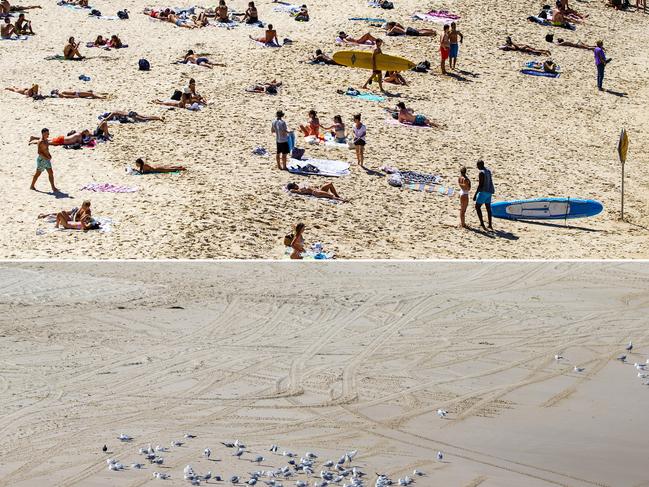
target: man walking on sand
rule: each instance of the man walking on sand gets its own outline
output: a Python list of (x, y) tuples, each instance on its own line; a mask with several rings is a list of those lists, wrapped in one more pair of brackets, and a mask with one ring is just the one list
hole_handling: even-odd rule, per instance
[(440, 44), (441, 70), (442, 74), (446, 75), (447, 73), (445, 65), (447, 60), (449, 56), (450, 46), (449, 30), (449, 26), (447, 23), (443, 28), (443, 33), (440, 39)]
[(57, 193), (59, 190), (55, 187), (54, 178), (51, 162), (52, 158), (49, 149), (49, 143), (48, 139), (49, 135), (49, 131), (46, 127), (41, 130), (41, 139), (37, 141), (30, 141), (29, 144), (38, 143), (38, 154), (36, 162), (36, 171), (33, 177), (30, 189), (35, 190), (35, 185), (42, 172), (45, 170), (48, 174), (49, 180), (53, 193)]
[(383, 43), (382, 39), (378, 38), (375, 41), (375, 48), (373, 52), (372, 59), (372, 74), (363, 87), (363, 89), (367, 89), (369, 84), (371, 84), (373, 80), (376, 80), (382, 93), (385, 93), (382, 83), (382, 71), (377, 68), (377, 57), (382, 54), (381, 47)]
[(452, 21), (449, 36), (450, 47), (449, 56), (449, 66), (451, 70), (455, 70), (459, 51), (459, 44), (463, 42), (463, 34), (459, 31), (457, 29), (456, 23)]
[(276, 136), (276, 160), (278, 169), (283, 170), (287, 170), (287, 155), (290, 153), (288, 141), (289, 137), (287, 125), (283, 119), (284, 113), (280, 110), (276, 112), (276, 120), (272, 122), (271, 130)]
[(485, 166), (484, 161), (480, 160), (477, 163), (477, 167), (479, 171), (479, 178), (477, 190), (473, 198), (475, 202), (475, 207), (483, 230), (487, 230), (484, 223), (481, 207), (484, 203), (488, 217), (488, 229), (493, 231), (492, 222), (491, 200), (495, 190), (492, 179), (492, 172)]

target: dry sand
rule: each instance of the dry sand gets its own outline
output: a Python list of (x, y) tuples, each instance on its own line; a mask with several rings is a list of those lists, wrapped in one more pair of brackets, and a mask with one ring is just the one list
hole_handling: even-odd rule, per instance
[[(281, 258), (281, 237), (298, 221), (307, 222), (307, 242), (320, 241), (342, 258), (626, 258), (649, 257), (647, 145), (648, 66), (649, 15), (608, 10), (601, 2), (574, 2), (573, 7), (591, 17), (575, 32), (555, 29), (555, 36), (592, 43), (602, 38), (613, 60), (607, 71), (606, 87), (629, 95), (623, 98), (595, 90), (595, 70), (592, 52), (554, 46), (551, 56), (565, 71), (559, 80), (541, 79), (519, 75), (520, 66), (535, 56), (498, 51), (507, 33), (517, 42), (548, 48), (543, 36), (551, 30), (528, 22), (526, 16), (537, 13), (543, 2), (397, 1), (394, 11), (369, 8), (364, 1), (308, 2), (313, 21), (299, 24), (268, 1), (259, 3), (260, 18), (277, 26), (280, 38), (291, 37), (296, 43), (281, 49), (262, 49), (247, 38), (262, 30), (241, 26), (231, 30), (213, 27), (193, 31), (154, 21), (139, 13), (149, 1), (97, 1), (95, 6), (108, 16), (127, 6), (132, 18), (126, 22), (97, 20), (42, 0), (44, 9), (27, 13), (39, 35), (25, 42), (0, 42), (0, 84), (26, 86), (35, 81), (45, 90), (87, 88), (111, 93), (111, 100), (51, 100), (35, 102), (10, 92), (0, 91), (0, 142), (3, 182), (0, 257), (39, 258)], [(339, 192), (354, 201), (346, 206), (288, 197), (280, 188), (291, 180), (308, 181), (274, 170), (274, 160), (250, 154), (258, 144), (275, 150), (270, 124), (278, 107), (284, 109), (290, 128), (305, 122), (308, 109), (317, 109), (324, 124), (338, 113), (348, 122), (353, 113), (361, 112), (368, 127), (367, 166), (376, 169), (385, 164), (442, 175), (446, 184), (456, 186), (458, 168), (465, 164), (475, 185), (477, 181), (476, 160), (483, 157), (493, 170), (498, 199), (562, 196), (600, 199), (606, 207), (603, 215), (578, 222), (574, 228), (496, 221), (497, 235), (457, 230), (458, 199), (399, 190), (353, 166), (351, 176), (334, 180)], [(405, 73), (411, 86), (392, 89), (403, 97), (383, 103), (360, 102), (335, 93), (337, 88), (360, 87), (368, 73), (343, 67), (313, 66), (303, 63), (317, 47), (331, 54), (340, 48), (333, 41), (339, 29), (356, 36), (368, 31), (381, 36), (381, 29), (346, 20), (353, 16), (381, 17), (420, 27), (441, 27), (408, 19), (411, 13), (429, 8), (445, 8), (463, 15), (459, 26), (465, 36), (458, 65), (467, 81), (431, 74)], [(71, 151), (53, 148), (57, 183), (73, 200), (28, 190), (37, 149), (25, 142), (45, 125), (56, 135), (95, 126), (98, 114), (109, 109), (134, 110), (147, 114), (166, 114), (166, 123), (112, 127), (116, 139), (93, 150)], [(117, 222), (111, 234), (36, 233), (52, 227), (36, 221), (37, 214), (75, 206), (90, 197), (97, 214)], [(116, 32), (131, 48), (119, 51), (81, 50), (92, 59), (79, 63), (43, 61), (44, 56), (59, 53), (70, 34), (82, 42)], [(156, 97), (166, 98), (194, 76), (199, 90), (215, 104), (201, 112), (167, 111), (149, 103)], [(383, 108), (400, 101), (448, 126), (443, 132), (386, 126)], [(387, 38), (385, 52), (438, 63), (438, 39)], [(627, 172), (627, 223), (618, 223), (620, 170), (615, 149), (620, 128), (627, 127), (631, 142)], [(123, 171), (140, 155), (153, 164), (185, 164), (191, 170), (185, 175), (130, 177)], [(191, 48), (229, 66), (211, 70), (170, 64)], [(136, 194), (92, 194), (78, 189), (91, 181), (140, 186)], [(245, 94), (245, 86), (275, 78), (286, 84), (277, 97)], [(308, 155), (355, 161), (352, 151), (307, 147)], [(137, 70), (138, 58), (149, 58), (154, 70), (145, 74)], [(229, 1), (230, 8), (242, 12), (245, 0)], [(80, 73), (93, 77), (89, 84), (77, 80)], [(469, 223), (476, 228), (477, 216), (470, 210)], [(50, 189), (44, 176), (38, 189)], [(309, 185), (329, 180), (310, 177)]]
[[(368, 473), (381, 472), (400, 478), (417, 468), (427, 473), (415, 486), (586, 486), (637, 487), (649, 485), (646, 457), (648, 387), (643, 385), (632, 365), (614, 360), (631, 338), (636, 346), (628, 361), (644, 361), (649, 353), (646, 319), (649, 293), (649, 267), (630, 264), (347, 264), (318, 268), (277, 264), (72, 264), (3, 264), (0, 268), (0, 346), (1, 354), (0, 395), (0, 486), (156, 486), (151, 465), (140, 471), (108, 472), (101, 446), (107, 442), (112, 456), (127, 464), (142, 460), (136, 451), (149, 443), (166, 445), (190, 432), (198, 437), (164, 455), (165, 465), (154, 468), (173, 475), (165, 485), (183, 485), (181, 469), (187, 464), (222, 475), (243, 474), (258, 468), (249, 462), (258, 452), (267, 458), (260, 468), (279, 466), (287, 459), (266, 451), (272, 442), (295, 452), (315, 451), (323, 461), (355, 448), (360, 451), (354, 463)], [(220, 441), (242, 440), (251, 453), (236, 461)], [(122, 432), (136, 437), (131, 444), (120, 444), (115, 438)], [(216, 462), (200, 458), (204, 448), (210, 446)], [(447, 420), (436, 417), (438, 407), (449, 411)], [(446, 454), (443, 463), (435, 459), (437, 450)], [(576, 363), (586, 368), (581, 374), (572, 371)], [(564, 354), (566, 361), (554, 362), (556, 353)]]

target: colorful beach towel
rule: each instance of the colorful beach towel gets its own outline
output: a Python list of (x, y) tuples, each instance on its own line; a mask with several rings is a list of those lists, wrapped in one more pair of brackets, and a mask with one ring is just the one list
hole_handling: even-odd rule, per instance
[(523, 74), (533, 76), (551, 78), (558, 78), (560, 75), (560, 73), (551, 73), (536, 69), (522, 69), (519, 71)]
[(348, 18), (348, 20), (353, 21), (362, 21), (372, 23), (380, 23), (382, 24), (386, 22), (386, 20), (379, 18), (359, 17), (350, 17), (352, 18)]
[(19, 35), (21, 36), (5, 38), (0, 38), (0, 40), (5, 41), (23, 41), (28, 40), (30, 36), (24, 35)]
[(395, 126), (399, 126), (411, 128), (422, 129), (432, 129), (432, 127), (425, 125), (417, 125), (405, 123), (403, 123), (398, 120), (391, 117), (387, 118), (386, 119), (386, 124), (388, 125)]
[(138, 191), (138, 187), (133, 187), (111, 184), (113, 183), (89, 183), (80, 188), (80, 190), (84, 190), (96, 192), (119, 193), (132, 193)]
[(459, 15), (446, 11), (441, 10), (437, 11), (433, 10), (426, 13), (416, 12), (412, 15), (412, 19), (434, 22), (442, 24), (450, 24), (451, 22), (460, 20), (461, 17)]
[(398, 171), (404, 183), (440, 184), (441, 180), (441, 176), (432, 174), (406, 170), (407, 171)]
[(434, 193), (438, 194), (442, 196), (453, 196), (455, 193), (454, 189), (450, 187), (446, 187), (440, 184), (412, 183), (407, 183), (402, 186), (405, 190), (406, 189), (413, 191), (417, 191), (429, 193)]
[(288, 165), (288, 171), (295, 174), (310, 176), (317, 176), (340, 177), (350, 175), (349, 163), (337, 160), (315, 159), (298, 160), (291, 158)]

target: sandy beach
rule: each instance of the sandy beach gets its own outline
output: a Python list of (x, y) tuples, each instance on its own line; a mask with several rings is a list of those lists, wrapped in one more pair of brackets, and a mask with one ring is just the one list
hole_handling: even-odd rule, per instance
[[(649, 268), (630, 263), (588, 264), (481, 263), (336, 264), (317, 270), (277, 263), (241, 264), (102, 263), (4, 264), (0, 268), (1, 431), (0, 486), (127, 486), (160, 485), (151, 472), (160, 471), (172, 476), (164, 485), (186, 485), (181, 472), (187, 463), (203, 475), (208, 470), (227, 479), (237, 473), (246, 482), (251, 471), (279, 468), (289, 460), (281, 452), (316, 452), (316, 478), (320, 463), (358, 449), (352, 464), (366, 473), (365, 485), (374, 485), (375, 471), (397, 480), (418, 470), (426, 474), (415, 478), (416, 486), (502, 486), (639, 487), (649, 485), (646, 466), (647, 388), (632, 364), (645, 361), (649, 353), (646, 319)], [(137, 451), (148, 444), (168, 446), (163, 465), (149, 465)], [(246, 445), (246, 453), (238, 460), (222, 443), (237, 439)], [(108, 471), (106, 461), (110, 457), (128, 465), (124, 471)], [(116, 440), (121, 433), (134, 437), (128, 444)], [(201, 455), (206, 446), (213, 450), (210, 461)], [(250, 461), (258, 455), (265, 457), (259, 467)], [(136, 461), (146, 464), (140, 471), (129, 467)], [(629, 356), (625, 364), (615, 359), (621, 352)], [(267, 451), (271, 444), (279, 445), (278, 455)], [(624, 352), (629, 339), (635, 344), (632, 352)], [(449, 412), (444, 419), (437, 416), (438, 408)], [(170, 447), (172, 440), (185, 442), (181, 447)], [(283, 482), (291, 486), (304, 475)]]
[[(340, 0), (309, 3), (311, 22), (301, 24), (270, 2), (258, 3), (261, 20), (275, 24), (279, 36), (295, 42), (276, 50), (260, 47), (247, 37), (263, 33), (256, 27), (185, 29), (150, 19), (140, 12), (146, 6), (165, 7), (140, 0), (111, 2), (99, 0), (93, 5), (108, 16), (126, 7), (131, 13), (129, 21), (103, 20), (41, 0), (42, 9), (27, 12), (37, 35), (25, 41), (0, 41), (0, 85), (25, 87), (38, 82), (42, 91), (90, 89), (111, 94), (109, 100), (32, 99), (0, 90), (0, 144), (3, 182), (0, 251), (1, 258), (283, 258), (282, 238), (297, 221), (307, 223), (306, 243), (321, 242), (339, 258), (648, 258), (649, 254), (647, 106), (649, 99), (647, 42), (649, 15), (633, 12), (617, 12), (598, 2), (574, 2), (573, 8), (590, 16), (575, 32), (536, 25), (525, 19), (539, 11), (542, 2), (484, 2), (399, 0), (390, 12)], [(458, 230), (458, 198), (392, 188), (382, 176), (370, 175), (356, 166), (353, 151), (309, 146), (297, 138), (310, 157), (351, 161), (351, 176), (339, 178), (299, 177), (276, 170), (270, 124), (281, 107), (290, 129), (306, 122), (308, 109), (316, 109), (324, 125), (339, 113), (350, 128), (352, 114), (361, 112), (368, 129), (367, 166), (375, 170), (384, 165), (440, 175), (445, 185), (457, 189), (458, 168), (466, 164), (475, 187), (477, 179), (476, 161), (482, 157), (493, 171), (497, 200), (553, 196), (596, 199), (604, 203), (604, 212), (590, 219), (544, 225), (495, 220), (496, 233)], [(368, 32), (385, 37), (381, 29), (348, 17), (377, 17), (441, 31), (441, 25), (409, 19), (413, 12), (444, 8), (462, 16), (458, 26), (465, 36), (455, 78), (439, 74), (438, 38), (387, 37), (383, 52), (433, 64), (431, 74), (404, 72), (410, 86), (388, 88), (399, 96), (377, 104), (338, 94), (335, 90), (363, 86), (367, 71), (303, 63), (318, 47), (330, 55), (342, 48), (333, 41), (340, 29), (356, 36)], [(79, 151), (52, 148), (57, 185), (68, 197), (54, 198), (44, 175), (38, 183), (39, 193), (28, 189), (35, 166), (36, 147), (27, 145), (28, 138), (48, 126), (53, 136), (96, 126), (98, 114), (110, 110), (133, 110), (143, 114), (165, 116), (166, 122), (111, 126), (115, 141)], [(113, 220), (111, 233), (52, 232), (53, 226), (36, 220), (38, 214), (77, 207), (83, 199), (91, 199), (95, 215)], [(539, 57), (497, 50), (508, 34), (517, 42), (550, 49), (563, 74), (556, 80), (521, 75), (521, 64)], [(596, 91), (593, 54), (589, 51), (549, 45), (543, 37), (552, 30), (556, 37), (593, 44), (602, 38), (613, 62), (607, 68), (605, 87), (626, 96)], [(149, 102), (156, 98), (167, 98), (192, 76), (197, 80), (198, 90), (213, 103), (198, 113), (178, 109), (170, 111)], [(442, 131), (387, 126), (384, 109), (400, 101), (448, 127)], [(332, 181), (350, 204), (337, 204), (288, 196), (281, 188), (290, 181), (314, 185)], [(631, 141), (627, 166), (626, 222), (619, 222), (620, 167), (616, 152), (617, 136), (625, 126)], [(184, 164), (190, 171), (179, 175), (130, 176), (124, 171), (139, 156), (154, 164)], [(81, 42), (84, 62), (44, 61), (45, 56), (60, 54), (69, 35)], [(214, 69), (172, 64), (189, 49), (208, 54), (212, 61), (228, 64)], [(129, 45), (129, 49), (105, 51), (82, 46), (97, 36), (115, 33)], [(130, 194), (94, 193), (79, 189), (90, 182), (138, 187)], [(244, 93), (249, 85), (274, 79), (285, 83), (277, 96)], [(153, 69), (145, 74), (136, 69), (138, 58), (148, 58)], [(251, 154), (257, 145), (271, 149), (271, 158)], [(231, 10), (243, 12), (246, 1), (228, 2)], [(476, 230), (479, 221), (470, 207), (468, 223)], [(91, 77), (89, 83), (77, 79), (83, 74)]]

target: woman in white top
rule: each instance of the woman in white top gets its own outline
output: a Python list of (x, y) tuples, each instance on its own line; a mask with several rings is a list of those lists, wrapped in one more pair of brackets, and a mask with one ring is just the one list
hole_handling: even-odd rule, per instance
[(460, 167), (460, 176), (458, 179), (458, 183), (460, 187), (460, 226), (463, 228), (467, 228), (465, 221), (465, 216), (466, 212), (469, 202), (469, 197), (471, 186), (471, 180), (467, 177), (466, 172), (467, 171), (466, 167)]
[(364, 160), (364, 148), (366, 144), (366, 127), (361, 121), (361, 114), (356, 114), (353, 118), (354, 123), (353, 130), (353, 135), (354, 137), (353, 141), (355, 148), (357, 160), (358, 164), (363, 168)]

